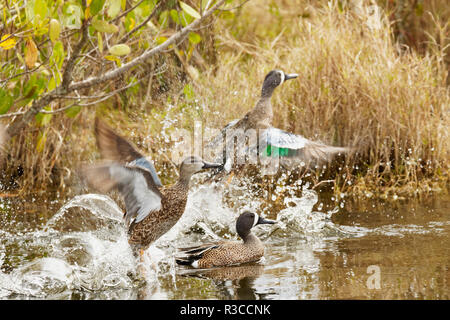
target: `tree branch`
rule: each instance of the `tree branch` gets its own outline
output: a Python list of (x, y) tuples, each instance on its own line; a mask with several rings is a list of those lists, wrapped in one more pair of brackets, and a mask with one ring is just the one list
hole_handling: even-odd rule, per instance
[[(138, 81), (131, 83), (124, 87), (117, 89), (106, 94), (99, 95), (85, 96), (74, 96), (60, 95), (54, 94), (52, 98), (59, 99), (68, 99), (77, 100), (77, 101), (67, 106), (54, 110), (40, 110), (39, 113), (46, 114), (54, 114), (62, 112), (69, 109), (74, 106), (81, 106), (81, 107), (94, 105), (107, 99), (122, 91), (127, 89), (140, 83), (143, 79), (139, 79)], [(0, 115), (0, 118), (11, 117), (15, 116), (24, 115), (27, 111), (20, 111), (18, 112)], [(97, 99), (97, 100), (85, 103), (80, 103), (80, 101), (86, 99)]]
[(152, 19), (162, 4), (166, 2), (166, 0), (161, 0), (154, 8), (150, 15), (140, 24), (131, 30), (121, 38), (118, 42), (118, 43), (122, 43), (126, 42), (131, 35), (141, 28), (149, 21)]
[(238, 5), (232, 8), (226, 9), (217, 9), (220, 11), (230, 11), (238, 9), (242, 7), (248, 2), (251, 0), (246, 0), (244, 1)]
[(12, 123), (8, 126), (7, 131), (10, 137), (12, 137), (18, 134), (22, 128), (26, 127), (29, 122), (33, 119), (36, 114), (40, 112), (42, 108), (43, 108), (55, 99), (54, 94), (58, 95), (62, 93), (61, 87), (58, 87), (43, 96), (37, 100), (33, 101), (31, 107), (23, 115), (23, 117), (18, 118)]
[(170, 46), (185, 36), (196, 28), (208, 17), (220, 7), (226, 0), (221, 0), (215, 5), (200, 18), (196, 20), (182, 29), (178, 32), (174, 34), (168, 39), (163, 43), (151, 49), (146, 51), (142, 54), (129, 62), (116, 69), (107, 72), (103, 75), (97, 77), (93, 77), (82, 81), (76, 82), (71, 84), (68, 89), (71, 91), (94, 86), (100, 83), (116, 78), (137, 65), (145, 62), (149, 58), (163, 51)]
[[(72, 80), (72, 74), (75, 64), (76, 60), (78, 57), (81, 51), (85, 45), (88, 39), (88, 32), (89, 20), (84, 18), (81, 30), (81, 38), (75, 47), (69, 59), (66, 64), (62, 79), (61, 87), (66, 90)], [(86, 7), (86, 0), (83, 0), (83, 7)]]
[(117, 21), (121, 18), (126, 15), (130, 12), (132, 11), (140, 5), (144, 0), (140, 0), (139, 2), (132, 7), (128, 9), (121, 14), (116, 17), (109, 22), (113, 23)]
[[(22, 117), (17, 118), (11, 123), (7, 129), (9, 136), (13, 137), (19, 133), (41, 110), (51, 102), (61, 96), (80, 89), (92, 87), (116, 78), (122, 75), (134, 67), (145, 62), (146, 60), (155, 55), (162, 52), (170, 46), (186, 36), (190, 32), (196, 28), (207, 18), (211, 15), (224, 4), (225, 0), (220, 0), (199, 19), (196, 20), (173, 35), (163, 43), (143, 53), (129, 62), (116, 69), (109, 71), (102, 75), (81, 81), (68, 84), (70, 80), (71, 71), (68, 73), (68, 67), (66, 66), (65, 74), (69, 73), (67, 77), (66, 83), (62, 82), (60, 86), (49, 92), (33, 102), (30, 108), (24, 113)], [(87, 41), (87, 37), (83, 37), (80, 41), (77, 46), (82, 45), (83, 38)], [(75, 58), (71, 57), (71, 58), (75, 64)], [(75, 48), (74, 53), (78, 50)], [(63, 85), (67, 85), (66, 89)]]
[(9, 77), (9, 78), (4, 79), (0, 80), (0, 84), (3, 86), (4, 83), (7, 84), (7, 82), (15, 78), (28, 74), (32, 73), (36, 71), (42, 66), (46, 63), (48, 62), (48, 58), (46, 61), (40, 64), (36, 67), (14, 75)]

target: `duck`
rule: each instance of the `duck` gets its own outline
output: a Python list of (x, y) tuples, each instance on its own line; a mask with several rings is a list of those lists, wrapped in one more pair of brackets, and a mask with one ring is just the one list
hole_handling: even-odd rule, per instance
[(126, 210), (124, 214), (124, 218), (128, 231), (128, 241), (135, 256), (139, 255), (142, 263), (144, 251), (154, 242), (171, 229), (184, 213), (188, 196), (190, 178), (195, 174), (201, 171), (220, 167), (221, 164), (207, 162), (196, 156), (186, 157), (179, 166), (179, 177), (177, 182), (169, 186), (163, 186), (152, 162), (147, 159), (134, 145), (118, 134), (104, 122), (96, 117), (95, 122), (95, 133), (97, 144), (102, 158), (107, 161), (98, 164), (88, 165), (81, 168), (81, 176), (87, 185), (103, 193), (116, 190), (120, 193), (124, 200)]
[(179, 248), (179, 252), (175, 260), (177, 264), (191, 266), (195, 268), (205, 268), (222, 267), (236, 265), (258, 261), (264, 256), (264, 246), (260, 239), (251, 232), (251, 229), (257, 225), (266, 224), (274, 224), (276, 221), (263, 218), (254, 212), (246, 211), (240, 215), (236, 221), (236, 230), (242, 241), (222, 241), (215, 243), (206, 243), (198, 246), (183, 248)]
[[(304, 163), (311, 166), (332, 160), (335, 155), (348, 153), (352, 148), (331, 146), (318, 141), (314, 141), (297, 134), (292, 133), (272, 126), (273, 116), (273, 111), (271, 101), (274, 90), (288, 80), (296, 79), (299, 75), (296, 73), (287, 74), (281, 70), (276, 69), (271, 71), (265, 76), (262, 87), (260, 97), (253, 109), (248, 112), (243, 118), (234, 120), (230, 122), (214, 137), (206, 145), (206, 149), (210, 154), (214, 154), (219, 146), (219, 157), (216, 157), (215, 161), (221, 161), (224, 165), (221, 170), (230, 171), (235, 161), (228, 155), (233, 154), (237, 157), (240, 151), (241, 160), (245, 160), (244, 156), (253, 159), (259, 156), (264, 158), (277, 157), (281, 159), (287, 159), (284, 164), (291, 163), (295, 160), (294, 163)], [(241, 142), (249, 141), (248, 147), (241, 147), (240, 150), (229, 150), (235, 146), (233, 142), (235, 137)]]

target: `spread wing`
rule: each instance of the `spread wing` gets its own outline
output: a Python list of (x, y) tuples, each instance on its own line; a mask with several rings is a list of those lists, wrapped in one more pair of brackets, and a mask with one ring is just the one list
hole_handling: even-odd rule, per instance
[(154, 182), (159, 187), (163, 186), (158, 176), (154, 165), (149, 161), (127, 140), (116, 133), (105, 123), (96, 117), (95, 122), (95, 131), (98, 148), (99, 148), (102, 158), (135, 167), (144, 169), (150, 172)]
[(126, 209), (125, 219), (128, 226), (133, 219), (135, 223), (140, 222), (152, 212), (160, 209), (162, 196), (154, 180), (150, 171), (139, 166), (127, 165), (122, 165), (113, 161), (113, 163), (96, 165), (86, 167), (81, 170), (82, 176), (88, 185), (104, 193), (113, 190), (118, 190), (124, 198)]
[(267, 156), (274, 156), (298, 158), (305, 162), (330, 161), (334, 155), (346, 153), (351, 150), (348, 148), (331, 146), (318, 142), (307, 139), (303, 136), (294, 134), (277, 128), (268, 128), (261, 132), (259, 139), (259, 152)]

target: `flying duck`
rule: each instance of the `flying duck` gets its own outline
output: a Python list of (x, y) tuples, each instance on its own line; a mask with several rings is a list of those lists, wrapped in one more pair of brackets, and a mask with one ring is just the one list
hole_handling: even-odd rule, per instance
[(313, 141), (299, 135), (276, 128), (272, 127), (273, 114), (271, 100), (272, 94), (276, 88), (288, 80), (298, 78), (298, 73), (287, 74), (280, 70), (272, 70), (266, 76), (262, 86), (261, 95), (254, 108), (250, 111), (241, 119), (233, 120), (224, 127), (219, 134), (212, 139), (206, 146), (207, 150), (213, 150), (220, 146), (221, 148), (219, 160), (224, 163), (224, 167), (228, 172), (231, 167), (230, 160), (226, 155), (231, 153), (226, 149), (234, 144), (229, 141), (235, 138), (242, 142), (249, 137), (248, 133), (254, 130), (255, 138), (246, 149), (240, 151), (254, 156), (259, 155), (267, 157), (279, 156), (281, 160), (288, 158), (311, 164), (325, 161), (329, 161), (337, 154), (349, 152), (350, 148), (329, 146), (320, 142)]

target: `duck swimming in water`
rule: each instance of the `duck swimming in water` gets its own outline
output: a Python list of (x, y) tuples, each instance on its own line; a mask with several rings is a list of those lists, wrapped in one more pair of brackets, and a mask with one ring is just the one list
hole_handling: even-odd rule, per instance
[(207, 268), (227, 266), (258, 261), (264, 254), (264, 246), (260, 239), (253, 234), (251, 230), (254, 226), (262, 224), (274, 224), (276, 221), (265, 219), (252, 212), (246, 211), (239, 216), (236, 222), (236, 231), (243, 241), (224, 241), (216, 243), (208, 243), (198, 246), (178, 249), (182, 252), (176, 259), (176, 263), (182, 265), (189, 265), (198, 268)]

